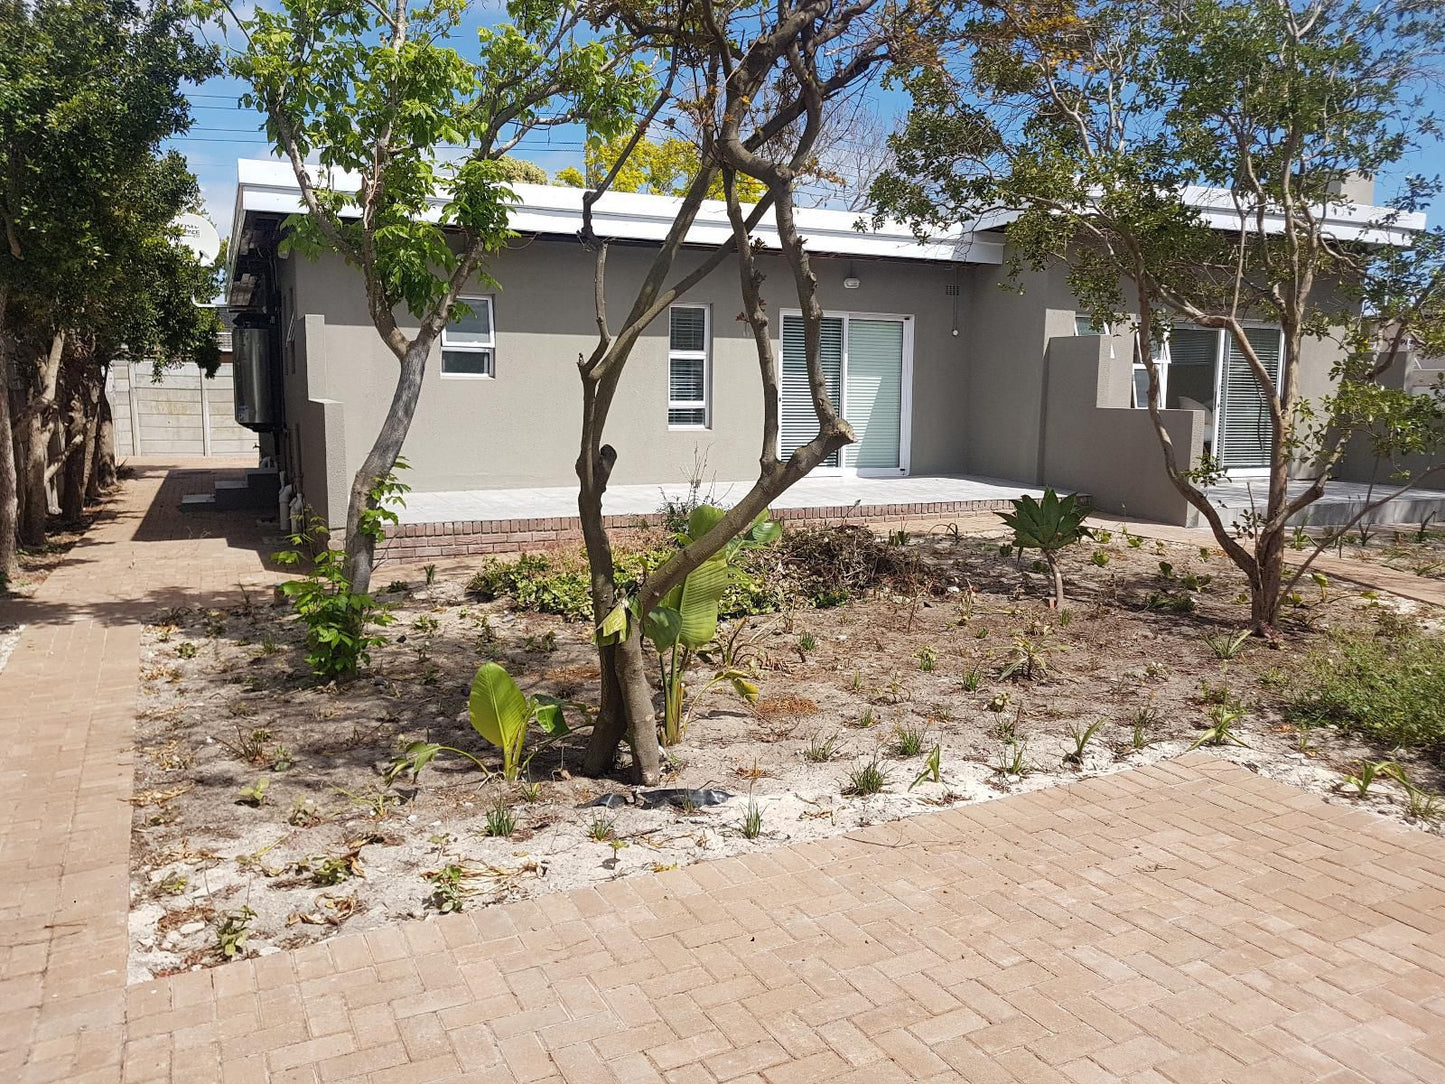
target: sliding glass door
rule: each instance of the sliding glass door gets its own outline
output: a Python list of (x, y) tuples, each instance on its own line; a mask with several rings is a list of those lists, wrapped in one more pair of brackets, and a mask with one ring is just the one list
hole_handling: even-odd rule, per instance
[[(827, 314), (822, 320), (820, 359), (831, 402), (854, 429), (858, 442), (831, 456), (823, 467), (866, 475), (895, 476), (907, 474), (911, 367), (911, 320), (906, 317), (865, 314)], [(818, 433), (806, 369), (802, 315), (796, 313), (782, 314), (780, 454), (784, 459)]]
[[(1175, 326), (1162, 349), (1156, 351), (1155, 360), (1159, 363), (1161, 403), (1165, 408), (1194, 410), (1204, 414), (1204, 450), (1215, 457), (1227, 471), (1249, 471), (1268, 467), (1273, 436), (1273, 423), (1268, 400), (1248, 361), (1231, 334), (1221, 329)], [(1244, 334), (1255, 354), (1272, 378), (1278, 380), (1281, 352), (1279, 328), (1251, 327)], [(1147, 407), (1147, 373), (1135, 362), (1135, 406)]]

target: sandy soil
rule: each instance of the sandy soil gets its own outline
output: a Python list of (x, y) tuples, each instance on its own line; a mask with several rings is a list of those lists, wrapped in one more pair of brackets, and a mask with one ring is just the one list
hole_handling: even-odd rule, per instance
[[(714, 808), (639, 808), (623, 767), (607, 781), (572, 776), (585, 734), (544, 751), (531, 765), (536, 792), (483, 775), (462, 757), (443, 757), (419, 777), (387, 787), (380, 773), (406, 742), (426, 738), (497, 760), (465, 722), (465, 696), (478, 663), (496, 658), (530, 691), (593, 702), (597, 674), (587, 626), (467, 598), (462, 575), (425, 585), (420, 568), (384, 569), (379, 579), (407, 576), (407, 590), (386, 595), (398, 618), (365, 676), (343, 686), (317, 686), (306, 671), (299, 628), (283, 605), (266, 600), (232, 611), (158, 613), (144, 640), (132, 855), (132, 980), (221, 961), (219, 928), (246, 926), (245, 952), (265, 953), (402, 918), (436, 913), (441, 902), (427, 873), (458, 866), (463, 906), (474, 907), (848, 831), (858, 826), (1129, 768), (1181, 753), (1201, 735), (1211, 700), (1225, 687), (1249, 709), (1235, 731), (1247, 745), (1216, 750), (1266, 775), (1403, 821), (1403, 791), (1381, 782), (1360, 802), (1338, 790), (1342, 769), (1380, 752), (1329, 731), (1300, 735), (1282, 722), (1279, 700), (1299, 658), (1331, 626), (1375, 621), (1382, 609), (1418, 613), (1420, 608), (1333, 589), (1291, 610), (1287, 651), (1251, 644), (1233, 661), (1218, 660), (1200, 634), (1237, 628), (1248, 614), (1238, 597), (1244, 582), (1218, 552), (1114, 536), (1105, 544), (1080, 546), (1065, 565), (1072, 598), (1063, 617), (1044, 605), (1044, 576), (998, 551), (998, 538), (937, 533), (909, 542), (939, 575), (937, 595), (881, 594), (845, 605), (752, 618), (741, 637), (759, 668), (763, 695), (755, 706), (717, 690), (698, 704), (684, 741), (670, 750), (667, 786), (724, 789), (735, 796)], [(1045, 668), (1031, 678), (1003, 679), (1021, 641), (1032, 643)], [(875, 761), (887, 777), (882, 794), (849, 794), (851, 773)], [(517, 826), (508, 839), (487, 835), (487, 817), (500, 802)], [(1441, 781), (1428, 764), (1404, 760), (1415, 783), (1439, 790)], [(616, 810), (586, 804), (609, 792), (629, 800)], [(269, 784), (259, 805), (239, 794), (263, 778)], [(1072, 736), (1098, 726), (1076, 761)], [(756, 839), (744, 830), (752, 806), (762, 815)], [(937, 748), (941, 779), (927, 778), (928, 759)], [(689, 686), (702, 687), (708, 674), (700, 665)], [(916, 731), (919, 752), (902, 750)]]

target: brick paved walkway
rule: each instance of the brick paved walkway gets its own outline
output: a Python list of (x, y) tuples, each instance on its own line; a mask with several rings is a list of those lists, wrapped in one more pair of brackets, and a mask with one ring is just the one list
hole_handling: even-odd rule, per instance
[(138, 627), (159, 601), (223, 591), (242, 577), (265, 582), (254, 554), (220, 539), (166, 539), (186, 524), (158, 510), (141, 519), (158, 479), (134, 482), (123, 510), (45, 584), (25, 640), (0, 679), (0, 718), (7, 754), (0, 792), (0, 1079), (28, 1081), (482, 1081), (887, 1084), (892, 1081), (1348, 1082), (1445, 1080), (1445, 842), (1281, 786), (1202, 753), (1136, 771), (885, 825), (850, 835), (426, 922), (405, 924), (126, 989), (124, 979), (128, 797)]

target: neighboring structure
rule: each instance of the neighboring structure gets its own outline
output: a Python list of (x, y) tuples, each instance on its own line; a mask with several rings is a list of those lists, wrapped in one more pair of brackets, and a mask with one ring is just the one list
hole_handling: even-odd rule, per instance
[[(1166, 522), (1190, 523), (1195, 515), (1167, 480), (1152, 423), (1140, 406), (1129, 338), (1093, 332), (1079, 313), (1062, 268), (1026, 276), (1023, 291), (1003, 288), (1004, 220), (922, 244), (904, 227), (860, 233), (852, 213), (812, 209), (799, 214), (826, 308), (822, 356), (835, 397), (860, 439), (820, 473), (890, 477), (929, 475), (977, 476), (1086, 492), (1099, 508)], [(580, 190), (519, 184), (511, 224), (519, 236), (488, 268), (501, 287), (468, 292), (473, 314), (447, 331), (432, 363), (404, 452), (417, 493), (574, 485), (581, 405), (576, 360), (595, 345), (591, 258), (578, 242)], [(241, 161), (231, 248), (230, 301), (252, 357), (238, 365), (240, 405), (296, 491), (334, 526), (343, 525), (350, 481), (380, 426), (394, 386), (396, 364), (369, 322), (360, 277), (333, 255), (311, 263), (280, 252), (285, 217), (301, 209), (294, 177), (284, 162)], [(750, 330), (740, 321), (736, 266), (729, 261), (657, 322), (639, 342), (620, 389), (607, 437), (620, 453), (612, 484), (679, 482), (701, 452), (711, 473), (728, 480), (754, 476), (761, 430), (761, 388)], [(1269, 415), (1242, 362), (1218, 331), (1179, 329), (1166, 356), (1164, 420), (1177, 449), (1196, 459), (1207, 445), (1240, 477), (1266, 466)], [(679, 202), (665, 197), (610, 193), (596, 205), (595, 229), (615, 242), (607, 261), (612, 303), (625, 306)], [(801, 358), (801, 324), (787, 267), (775, 256), (761, 260), (782, 374), (782, 453), (816, 431)], [(1320, 341), (1304, 360), (1303, 392), (1311, 396), (1328, 390), (1333, 347)], [(688, 242), (711, 246), (730, 233), (722, 204), (709, 204), (701, 214)], [(1358, 237), (1374, 214), (1368, 207), (1342, 210), (1331, 227)], [(1278, 356), (1278, 330), (1260, 327), (1256, 350)], [(474, 528), (463, 522), (438, 531), (460, 537)], [(777, 250), (776, 235), (760, 229), (763, 248)]]

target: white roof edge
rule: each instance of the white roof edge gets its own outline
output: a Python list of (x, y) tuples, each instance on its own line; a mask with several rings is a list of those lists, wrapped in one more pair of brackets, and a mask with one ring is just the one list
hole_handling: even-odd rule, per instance
[[(811, 250), (819, 254), (994, 264), (1003, 263), (1002, 238), (977, 236), (977, 231), (955, 230), (920, 242), (906, 224), (891, 222), (876, 230), (859, 231), (855, 224), (867, 214), (816, 208), (798, 208), (795, 219)], [(599, 236), (613, 240), (661, 241), (667, 235), (682, 199), (645, 194), (608, 192), (594, 205), (593, 224)], [(290, 214), (305, 212), (290, 163), (277, 160), (240, 159), (232, 237), (239, 240), (248, 211)], [(581, 189), (558, 186), (512, 183), (517, 200), (510, 213), (510, 227), (520, 233), (574, 234), (581, 228)], [(723, 202), (705, 200), (686, 239), (688, 244), (715, 245), (730, 239), (732, 232)], [(767, 220), (754, 233), (766, 249), (780, 249), (776, 228)], [(433, 215), (440, 214), (442, 200), (434, 200)], [(337, 187), (344, 187), (348, 178), (339, 175)]]
[[(1351, 241), (1407, 247), (1412, 244), (1414, 236), (1426, 228), (1427, 216), (1422, 212), (1405, 212), (1389, 207), (1338, 201), (1315, 209), (1322, 220), (1325, 234), (1333, 240)], [(1222, 231), (1237, 230), (1241, 227), (1241, 215), (1229, 190), (1202, 186), (1186, 186), (1182, 192), (1185, 203), (1198, 210), (1205, 225)], [(970, 224), (974, 230), (1001, 229), (1019, 217), (1019, 212), (998, 208), (983, 213)], [(1277, 232), (1283, 228), (1283, 215), (1275, 210), (1264, 215), (1266, 232)], [(1254, 225), (1254, 215), (1245, 211), (1245, 225)]]

